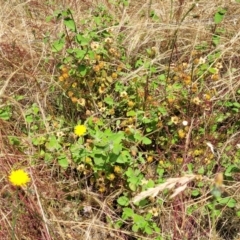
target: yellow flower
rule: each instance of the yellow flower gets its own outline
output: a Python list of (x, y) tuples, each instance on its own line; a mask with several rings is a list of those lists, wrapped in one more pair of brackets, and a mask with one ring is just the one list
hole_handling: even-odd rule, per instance
[(29, 181), (30, 183), (30, 179), (29, 176), (25, 171), (20, 169), (21, 170), (14, 170), (11, 172), (9, 176), (9, 181), (13, 184), (11, 185), (18, 186), (25, 186)]
[(84, 164), (81, 164), (77, 166), (77, 170), (80, 172), (82, 172), (86, 169), (85, 168)]
[(106, 187), (105, 186), (101, 186), (98, 190), (99, 192), (104, 193), (106, 191)]
[(148, 156), (147, 159), (148, 164), (149, 163), (153, 162), (153, 156)]
[(172, 121), (175, 125), (178, 124), (179, 120), (180, 119), (176, 116), (172, 116), (174, 117), (171, 117), (171, 123)]
[(86, 132), (87, 129), (86, 128), (84, 125), (77, 125), (76, 127), (75, 125), (74, 132), (77, 136), (83, 136)]
[(84, 107), (85, 107), (86, 103), (86, 100), (84, 98), (80, 98), (79, 100), (78, 98), (78, 104)]
[(63, 78), (65, 79), (69, 78), (69, 76), (67, 72), (64, 72), (62, 75)]
[(132, 101), (128, 101), (128, 105), (130, 108), (134, 106), (136, 104)]
[(65, 80), (65, 79), (62, 75), (58, 77), (58, 80), (61, 82)]
[(116, 165), (115, 167), (114, 165), (114, 172), (117, 174), (121, 174), (122, 172), (122, 168), (120, 166)]
[(72, 102), (74, 103), (78, 102), (78, 99), (75, 97), (71, 97)]
[(159, 209), (154, 207), (152, 208), (147, 212), (150, 213), (155, 217), (157, 217), (159, 214)]
[(99, 47), (99, 43), (97, 42), (92, 42), (90, 45), (91, 49), (93, 50), (97, 50)]
[(108, 44), (112, 44), (113, 42), (112, 38), (107, 37), (104, 41), (104, 42)]
[(116, 72), (113, 72), (111, 76), (112, 76), (113, 79), (116, 79), (118, 76)]
[(186, 133), (181, 129), (178, 130), (178, 135), (181, 139), (185, 137)]
[(115, 176), (112, 172), (111, 174), (109, 174), (108, 178), (111, 182), (112, 181), (115, 179)]
[(120, 93), (120, 97), (122, 98), (126, 98), (128, 96), (127, 92), (124, 91)]
[(91, 165), (92, 165), (92, 159), (88, 157), (85, 158), (85, 163)]
[(63, 66), (61, 69), (62, 72), (64, 73), (68, 73), (68, 71), (69, 71), (67, 67)]
[(194, 97), (192, 100), (193, 103), (197, 105), (200, 105), (201, 101), (199, 98), (200, 97)]

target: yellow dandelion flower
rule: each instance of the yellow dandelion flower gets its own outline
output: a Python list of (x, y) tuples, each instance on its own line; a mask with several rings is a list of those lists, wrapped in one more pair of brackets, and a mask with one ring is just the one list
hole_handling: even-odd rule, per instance
[(84, 125), (77, 125), (76, 127), (75, 125), (74, 132), (77, 136), (83, 136), (86, 132), (87, 129), (86, 128)]
[(9, 177), (9, 181), (13, 184), (11, 185), (18, 186), (25, 186), (29, 181), (30, 183), (30, 178), (28, 174), (28, 173), (23, 170), (19, 169), (20, 170), (14, 170), (10, 173)]

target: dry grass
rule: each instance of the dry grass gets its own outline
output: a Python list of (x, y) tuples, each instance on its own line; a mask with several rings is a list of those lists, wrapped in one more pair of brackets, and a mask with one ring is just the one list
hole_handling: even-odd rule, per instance
[[(67, 8), (74, 9), (76, 22), (91, 14), (95, 6), (103, 3), (115, 17), (120, 24), (112, 27), (114, 32), (125, 36), (123, 44), (126, 49), (126, 55), (129, 60), (138, 58), (147, 47), (155, 47), (157, 51), (156, 56), (152, 61), (158, 65), (158, 71), (162, 72), (170, 60), (176, 65), (181, 62), (190, 62), (193, 57), (191, 53), (201, 41), (211, 42), (211, 36), (208, 29), (212, 27), (212, 17), (219, 6), (228, 7), (228, 14), (221, 26), (227, 30), (222, 37), (219, 47), (223, 64), (223, 74), (221, 78), (207, 87), (216, 89), (218, 93), (215, 100), (225, 99), (226, 96), (237, 101), (236, 90), (240, 88), (239, 56), (240, 42), (240, 10), (238, 4), (222, 1), (198, 1), (198, 5), (183, 19), (184, 14), (191, 8), (193, 1), (138, 1), (132, 0), (128, 9), (121, 5), (115, 7), (107, 0), (95, 1), (85, 0), (80, 3), (74, 0), (38, 1), (0, 1), (0, 107), (10, 103), (13, 107), (13, 118), (16, 120), (11, 122), (0, 120), (0, 214), (1, 218), (0, 239), (6, 240), (11, 239), (67, 239), (91, 240), (108, 239), (137, 239), (138, 236), (129, 230), (117, 230), (105, 221), (107, 217), (109, 221), (116, 221), (119, 217), (119, 209), (113, 210), (112, 205), (118, 195), (105, 197), (91, 189), (86, 179), (84, 184), (80, 185), (73, 168), (66, 172), (62, 170), (55, 164), (45, 164), (42, 159), (34, 159), (35, 147), (30, 143), (29, 136), (22, 133), (21, 126), (28, 128), (25, 117), (26, 110), (34, 103), (39, 106), (44, 124), (47, 132), (53, 130), (44, 119), (53, 112), (54, 105), (51, 100), (52, 94), (49, 88), (55, 84), (56, 68), (57, 63), (50, 50), (50, 46), (42, 41), (48, 32), (51, 39), (55, 39), (64, 27), (61, 22), (46, 22), (46, 16), (53, 14), (54, 10)], [(173, 239), (178, 240), (177, 236), (183, 236), (183, 231), (187, 232), (184, 239), (218, 239), (217, 237), (206, 235), (201, 235), (205, 228), (200, 220), (197, 226), (190, 223), (198, 222), (199, 212), (194, 216), (196, 221), (190, 220), (186, 216), (186, 207), (194, 203), (185, 199), (178, 199), (169, 204), (162, 212), (161, 217), (158, 221), (162, 228), (162, 236), (174, 230)], [(26, 167), (32, 179), (30, 189), (17, 191), (9, 183), (7, 177), (11, 169), (19, 167)], [(11, 145), (7, 136), (18, 136), (26, 145), (22, 152)], [(230, 144), (238, 144), (240, 137), (238, 132), (231, 135), (223, 145), (222, 152)], [(144, 74), (144, 69), (138, 68), (123, 77), (122, 81), (128, 82), (135, 76)], [(155, 11), (156, 15), (160, 17), (160, 22), (156, 23), (149, 18), (150, 9)], [(175, 227), (171, 217), (175, 214), (175, 224), (179, 221), (183, 224)], [(239, 186), (235, 181), (233, 185), (237, 196)], [(21, 102), (16, 100), (15, 95), (25, 96)], [(199, 199), (203, 206), (207, 199)], [(174, 40), (174, 33), (177, 33), (177, 41)], [(170, 48), (170, 43), (175, 44), (174, 48)], [(229, 70), (236, 67), (235, 73)], [(210, 225), (210, 219), (205, 222)], [(141, 239), (151, 239), (142, 236)], [(86, 189), (80, 189), (83, 185)]]

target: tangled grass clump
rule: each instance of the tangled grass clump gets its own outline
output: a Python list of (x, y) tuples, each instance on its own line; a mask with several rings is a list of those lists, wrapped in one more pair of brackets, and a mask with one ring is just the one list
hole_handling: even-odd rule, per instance
[[(5, 159), (2, 171), (3, 219), (7, 219), (3, 227), (5, 236), (36, 238), (43, 236), (49, 239), (111, 239), (207, 239), (221, 237), (234, 239), (239, 232), (239, 211), (238, 184), (240, 167), (239, 162), (239, 121), (240, 101), (238, 60), (234, 52), (239, 46), (234, 28), (240, 24), (228, 26), (227, 21), (234, 10), (232, 6), (227, 7), (216, 3), (196, 3), (182, 1), (167, 3), (150, 2), (141, 6), (135, 1), (119, 1), (111, 4), (93, 6), (87, 11), (82, 11), (79, 6), (72, 6), (73, 12), (66, 5), (48, 17), (44, 33), (37, 31), (36, 36), (45, 35), (43, 49), (39, 52), (39, 46), (31, 45), (22, 66), (17, 65), (6, 44), (1, 44), (1, 49), (6, 53), (0, 62), (0, 66), (9, 62), (9, 75), (0, 90), (0, 100), (1, 142), (4, 147), (0, 147)], [(10, 169), (27, 168), (31, 169), (31, 184), (23, 188), (13, 188), (4, 180)], [(9, 179), (12, 185), (26, 185), (30, 179), (26, 172), (12, 172)], [(25, 45), (14, 49), (23, 55)], [(32, 2), (27, 11), (31, 11), (31, 6), (45, 8)], [(36, 231), (27, 231), (31, 222)], [(16, 198), (11, 206), (10, 201), (14, 193)], [(29, 25), (35, 16), (32, 12), (29, 20)], [(55, 4), (49, 3), (49, 8), (55, 8)], [(16, 85), (7, 84), (15, 80)], [(206, 25), (205, 18), (210, 20)], [(226, 229), (232, 224), (231, 230)], [(24, 222), (19, 222), (21, 216)]]

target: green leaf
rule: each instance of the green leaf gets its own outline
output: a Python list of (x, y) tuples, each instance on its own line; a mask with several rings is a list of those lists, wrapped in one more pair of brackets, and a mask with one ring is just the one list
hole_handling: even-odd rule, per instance
[(0, 109), (0, 119), (5, 120), (6, 120), (6, 121), (10, 119), (12, 115), (10, 106), (5, 106), (7, 107), (2, 107), (4, 108)]
[(19, 146), (21, 142), (18, 137), (14, 136), (9, 136), (8, 138), (11, 145)]
[(94, 162), (97, 168), (98, 167), (103, 167), (106, 160), (106, 157), (102, 155), (98, 154), (97, 153), (94, 157)]
[(135, 223), (132, 227), (132, 231), (134, 232), (138, 232), (139, 228), (140, 227), (136, 224)]
[(159, 78), (161, 81), (165, 81), (166, 79), (166, 75), (165, 74), (161, 74), (159, 77)]
[(44, 153), (44, 160), (47, 162), (51, 162), (54, 158), (52, 154), (53, 153)]
[(236, 165), (232, 165), (234, 164), (230, 165), (229, 165), (226, 170), (224, 174), (226, 177), (231, 177), (232, 175), (232, 173), (239, 172), (239, 170)]
[(129, 204), (129, 200), (126, 196), (122, 196), (118, 198), (117, 201), (119, 205), (124, 206), (128, 206)]
[(130, 117), (132, 117), (136, 116), (136, 112), (132, 110), (128, 112), (127, 111), (127, 116)]
[(40, 137), (32, 138), (32, 141), (33, 145), (38, 146), (43, 145), (45, 143), (46, 139), (44, 136), (38, 136)]
[(135, 140), (139, 141), (142, 140), (142, 134), (140, 132), (136, 132), (134, 135)]
[(203, 166), (199, 168), (198, 173), (199, 174), (204, 174), (204, 167)]
[(76, 58), (81, 60), (86, 56), (87, 52), (87, 50), (77, 49), (73, 52), (75, 52), (75, 56)]
[(49, 151), (53, 151), (58, 150), (61, 148), (61, 145), (59, 144), (57, 139), (55, 135), (50, 135), (52, 136), (49, 136), (48, 140), (45, 145), (45, 146)]
[(237, 211), (236, 214), (240, 219), (240, 211)]
[(193, 190), (191, 193), (191, 195), (195, 197), (200, 195), (200, 194), (199, 190)]
[(148, 137), (143, 137), (142, 139), (142, 143), (146, 145), (148, 145), (152, 143), (151, 139), (147, 138)]
[(148, 234), (152, 234), (153, 233), (152, 229), (148, 226), (146, 226), (144, 230), (144, 232)]
[(214, 19), (215, 24), (217, 24), (221, 22), (222, 22), (223, 19), (227, 11), (228, 10), (222, 9), (224, 8), (219, 8), (217, 13), (215, 14)]
[(118, 158), (117, 158), (116, 162), (119, 163), (125, 163), (130, 162), (131, 157), (128, 151), (122, 151)]
[(134, 214), (134, 212), (132, 208), (123, 208), (123, 212), (122, 216), (123, 220), (125, 220), (133, 216)]
[(46, 19), (47, 24), (49, 22), (53, 19), (53, 16), (47, 16)]
[(132, 183), (128, 183), (130, 184), (128, 185), (131, 191), (135, 192), (137, 188), (136, 184)]
[(220, 198), (217, 198), (218, 203), (223, 204), (221, 205), (226, 205), (231, 208), (235, 207), (236, 205), (236, 200), (230, 197), (223, 198), (219, 197)]
[(87, 67), (84, 65), (79, 65), (77, 71), (78, 69), (78, 71), (83, 78), (86, 74), (87, 72)]
[(164, 106), (160, 106), (158, 109), (159, 112), (164, 116), (166, 116), (168, 114), (167, 110)]
[(85, 37), (81, 34), (77, 34), (76, 36), (76, 40), (81, 46), (85, 46), (89, 45), (89, 44), (91, 40), (90, 38)]
[(113, 148), (112, 150), (114, 154), (118, 155), (122, 150), (122, 144), (118, 143), (119, 144), (115, 144), (114, 143)]
[(104, 98), (104, 102), (111, 106), (114, 105), (114, 101), (112, 97), (109, 96)]
[(69, 164), (68, 165), (68, 160), (66, 156), (66, 155), (63, 154), (63, 155), (58, 156), (58, 161), (59, 165), (63, 168), (67, 168)]
[(234, 208), (235, 207), (237, 202), (236, 201), (235, 199), (231, 198), (227, 204), (228, 207), (230, 208)]
[(61, 38), (60, 39), (53, 42), (52, 47), (52, 52), (58, 52), (62, 50), (65, 44), (65, 41), (63, 37)]
[(114, 228), (116, 229), (120, 229), (122, 227), (123, 223), (123, 221), (119, 220), (118, 221), (114, 223)]
[[(220, 36), (218, 35), (213, 35), (212, 37), (212, 41), (216, 47), (220, 42)], [(214, 73), (216, 72), (216, 69), (211, 68), (210, 67), (209, 72)]]
[(74, 32), (76, 32), (76, 26), (74, 20), (68, 17), (64, 19), (64, 23), (67, 28)]
[(240, 109), (240, 103), (236, 102), (233, 102), (233, 106)]

